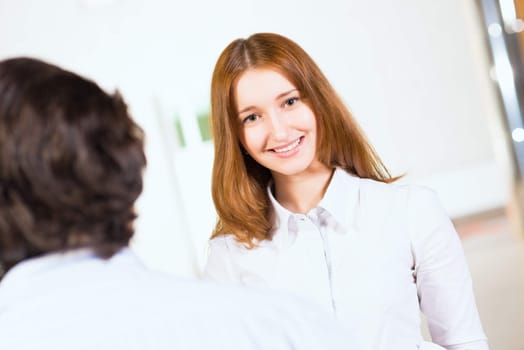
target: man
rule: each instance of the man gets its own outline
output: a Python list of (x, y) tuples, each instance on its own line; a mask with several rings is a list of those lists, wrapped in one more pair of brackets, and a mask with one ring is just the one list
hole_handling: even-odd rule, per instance
[(0, 286), (0, 349), (272, 349), (348, 349), (348, 340), (335, 321), (312, 306), (287, 297), (182, 279), (149, 271), (127, 247), (133, 234), (134, 204), (142, 189), (142, 173), (146, 163), (143, 147), (143, 132), (132, 120), (120, 94), (108, 95), (93, 82), (53, 65), (32, 58), (14, 58), (0, 62), (0, 260), (3, 276)]

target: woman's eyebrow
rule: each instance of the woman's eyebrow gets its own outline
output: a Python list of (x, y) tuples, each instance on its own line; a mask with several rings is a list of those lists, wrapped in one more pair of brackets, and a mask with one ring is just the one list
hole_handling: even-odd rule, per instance
[(249, 106), (245, 108), (244, 108), (238, 112), (239, 115), (250, 110), (256, 108), (253, 106)]
[(294, 88), (290, 90), (282, 93), (278, 95), (277, 96), (276, 98), (277, 100), (293, 92), (298, 91), (298, 89)]
[[(293, 92), (298, 91), (298, 89), (294, 88), (290, 90), (288, 90), (279, 94), (275, 97), (275, 100), (277, 100)], [(256, 108), (253, 106), (248, 106), (238, 111), (238, 113), (239, 115), (248, 111)]]

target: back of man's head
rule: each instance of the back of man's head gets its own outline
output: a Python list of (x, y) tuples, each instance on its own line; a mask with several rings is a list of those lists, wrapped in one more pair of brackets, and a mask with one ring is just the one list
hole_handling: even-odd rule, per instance
[(119, 94), (109, 95), (93, 82), (53, 65), (32, 58), (15, 58), (0, 61), (0, 262), (5, 270), (25, 259), (51, 252), (90, 246), (100, 257), (109, 257), (128, 243), (133, 234), (134, 204), (142, 189), (142, 173), (146, 162), (143, 150), (143, 132), (130, 118), (125, 104)]

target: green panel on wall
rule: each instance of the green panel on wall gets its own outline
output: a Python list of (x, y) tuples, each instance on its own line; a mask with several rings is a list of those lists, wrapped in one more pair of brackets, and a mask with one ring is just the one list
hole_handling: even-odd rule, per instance
[(186, 145), (185, 139), (184, 137), (182, 128), (181, 123), (179, 118), (175, 118), (175, 127), (178, 140), (179, 144), (181, 147), (185, 147)]
[(197, 119), (200, 132), (203, 141), (208, 141), (212, 139), (211, 131), (210, 126), (210, 115), (209, 111), (205, 111), (205, 112), (200, 113), (197, 115)]

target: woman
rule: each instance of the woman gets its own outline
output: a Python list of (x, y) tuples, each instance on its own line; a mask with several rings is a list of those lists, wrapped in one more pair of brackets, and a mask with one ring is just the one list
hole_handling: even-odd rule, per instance
[(447, 349), (488, 349), (476, 307), (470, 276), (458, 236), (433, 192), (421, 187), (392, 184), (397, 178), (391, 176), (342, 101), (318, 67), (305, 51), (291, 40), (277, 34), (257, 33), (246, 39), (237, 39), (227, 46), (218, 59), (213, 75), (211, 93), (212, 125), (215, 147), (212, 193), (219, 219), (213, 233), (205, 273), (209, 278), (247, 285), (285, 290), (315, 301), (333, 311), (359, 339), (363, 349), (427, 349), (441, 347), (424, 342), (420, 333), (420, 310), (426, 315), (433, 342)]

